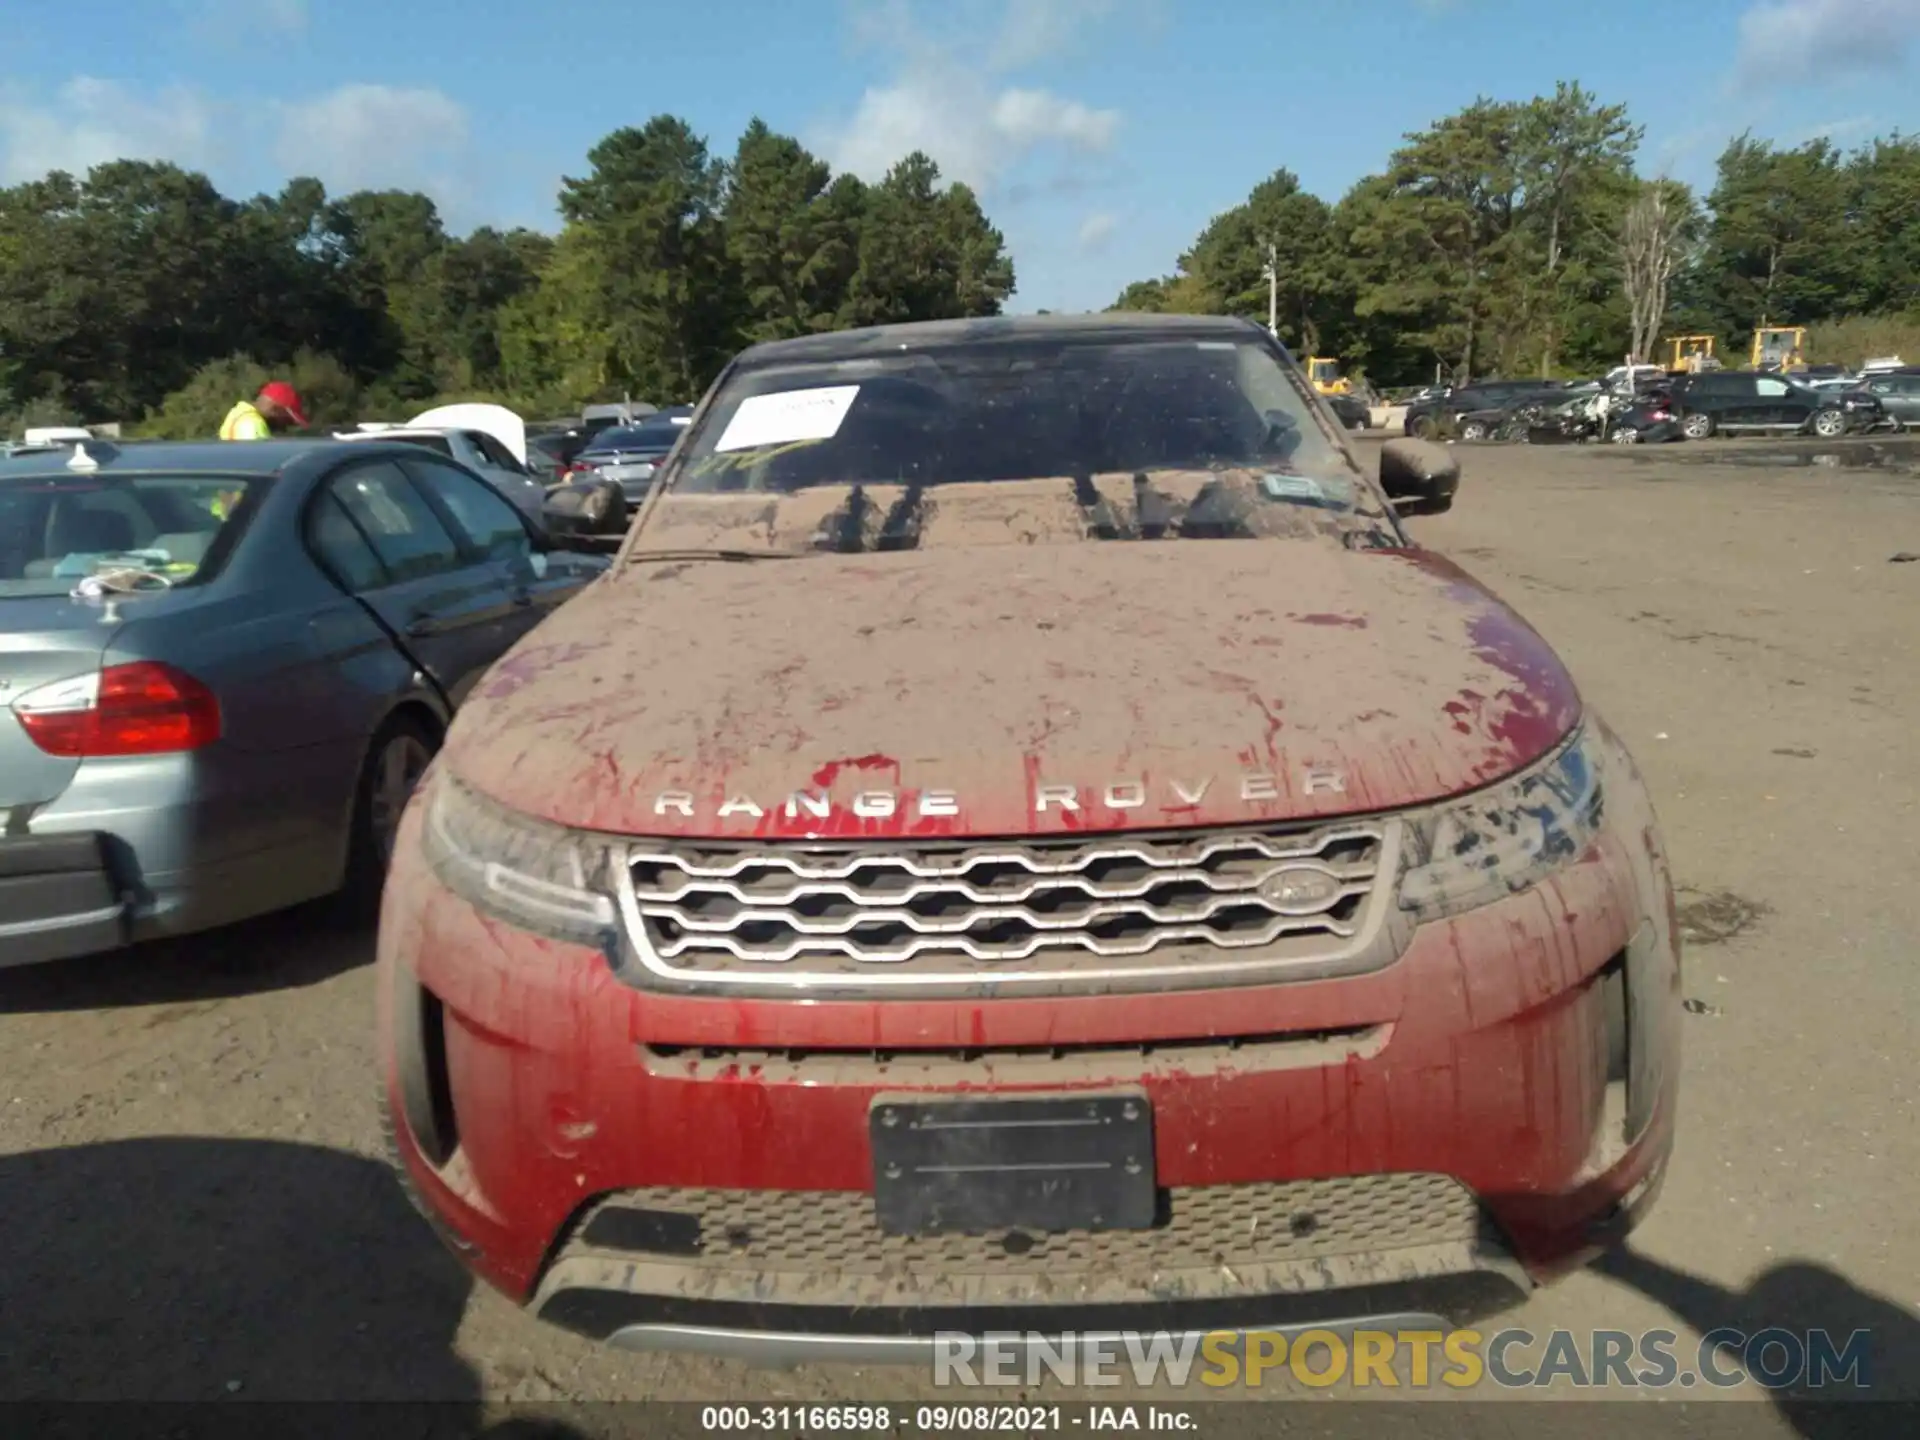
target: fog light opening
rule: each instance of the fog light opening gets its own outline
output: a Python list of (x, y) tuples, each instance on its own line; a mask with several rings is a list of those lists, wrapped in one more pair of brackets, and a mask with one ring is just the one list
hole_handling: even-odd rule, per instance
[(1633, 1045), (1627, 959), (1624, 951), (1606, 964), (1590, 984), (1590, 1003), (1598, 1006), (1596, 1032), (1601, 1048), (1600, 1063), (1601, 1097), (1592, 1147), (1585, 1169), (1590, 1176), (1602, 1173), (1624, 1156), (1632, 1140), (1631, 1093)]
[(394, 1035), (396, 1073), (405, 1121), (422, 1156), (435, 1168), (443, 1168), (458, 1151), (459, 1137), (447, 1060), (445, 1008), (439, 997), (408, 975), (398, 978)]

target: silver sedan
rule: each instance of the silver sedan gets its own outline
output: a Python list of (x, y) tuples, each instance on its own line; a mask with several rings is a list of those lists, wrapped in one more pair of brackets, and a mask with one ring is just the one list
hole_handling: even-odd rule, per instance
[(605, 558), (567, 552), (475, 473), (413, 446), (385, 443), (125, 444), (95, 442), (0, 457), (0, 905), (0, 966), (52, 960), (227, 923), (343, 890), (358, 901), (376, 899), (394, 824), (458, 705), (498, 656), (606, 568)]

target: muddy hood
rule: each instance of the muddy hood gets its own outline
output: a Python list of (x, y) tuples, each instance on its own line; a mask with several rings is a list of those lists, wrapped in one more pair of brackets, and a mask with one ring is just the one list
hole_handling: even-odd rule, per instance
[(984, 547), (756, 562), (647, 563), (610, 576), (554, 615), (494, 669), (456, 719), (446, 761), (459, 776), (523, 813), (610, 832), (723, 836), (998, 835), (1291, 820), (1408, 806), (1486, 785), (1546, 754), (1577, 722), (1580, 701), (1565, 671), (1540, 636), (1465, 573), (1429, 552), (1355, 551), (1300, 541), (1188, 541)]

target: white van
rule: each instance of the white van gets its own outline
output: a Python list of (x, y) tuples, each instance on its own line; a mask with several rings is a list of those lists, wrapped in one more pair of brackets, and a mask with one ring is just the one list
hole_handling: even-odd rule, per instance
[(1608, 389), (1636, 388), (1650, 381), (1664, 379), (1668, 373), (1665, 367), (1654, 364), (1619, 365), (1605, 374), (1602, 383)]

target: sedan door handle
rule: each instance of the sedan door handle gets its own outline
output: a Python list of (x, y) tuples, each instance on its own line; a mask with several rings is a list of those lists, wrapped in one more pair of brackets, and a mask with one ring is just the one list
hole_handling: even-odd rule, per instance
[(409, 619), (404, 632), (411, 638), (425, 638), (439, 633), (442, 627), (438, 619), (429, 614), (418, 614)]

